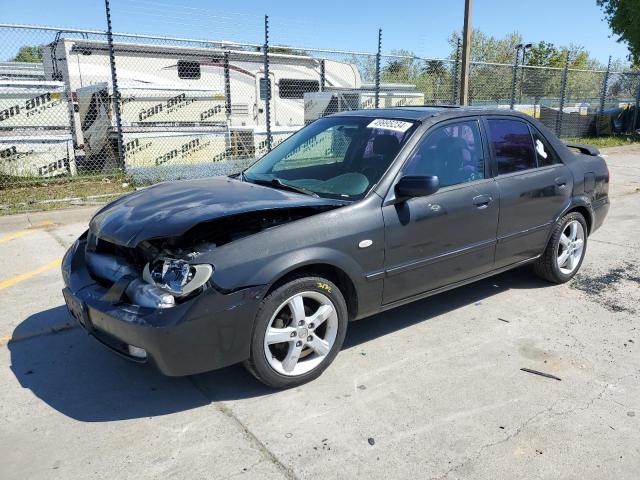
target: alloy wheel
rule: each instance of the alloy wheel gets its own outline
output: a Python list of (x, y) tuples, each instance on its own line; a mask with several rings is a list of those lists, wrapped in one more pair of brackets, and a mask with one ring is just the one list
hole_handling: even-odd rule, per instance
[(330, 352), (335, 342), (338, 330), (338, 316), (333, 302), (325, 295), (319, 292), (311, 291), (305, 291), (294, 295), (281, 304), (275, 311), (268, 324), (264, 339), (264, 352), (269, 365), (279, 374), (289, 376), (298, 376), (309, 372), (321, 364)]
[(560, 237), (557, 253), (557, 263), (558, 267), (563, 274), (568, 275), (572, 273), (578, 266), (583, 254), (584, 248), (585, 232), (581, 223), (575, 219), (566, 224)]

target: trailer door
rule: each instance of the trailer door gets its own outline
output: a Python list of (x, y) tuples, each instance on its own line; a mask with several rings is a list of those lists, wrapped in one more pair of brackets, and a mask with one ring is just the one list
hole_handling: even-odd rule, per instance
[[(267, 89), (268, 85), (263, 72), (259, 72), (256, 76), (256, 103), (254, 106), (254, 119), (257, 125), (266, 125), (266, 107)], [(269, 73), (271, 92), (270, 112), (271, 126), (276, 124), (277, 113), (276, 102), (277, 94), (275, 86), (275, 77), (273, 73)]]

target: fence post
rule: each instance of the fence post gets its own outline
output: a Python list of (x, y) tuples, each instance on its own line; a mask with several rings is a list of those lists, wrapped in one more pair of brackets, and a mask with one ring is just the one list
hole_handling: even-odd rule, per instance
[(458, 37), (457, 43), (454, 66), (452, 82), (452, 105), (458, 104), (458, 82), (459, 70), (461, 41)]
[(596, 136), (600, 136), (600, 123), (604, 113), (605, 104), (608, 87), (608, 82), (610, 74), (611, 62), (611, 56), (609, 56), (607, 68), (603, 80), (602, 89), (600, 99), (600, 105), (598, 114), (596, 117)]
[(230, 78), (229, 57), (229, 53), (227, 50), (224, 54), (224, 77), (225, 99), (225, 112), (227, 119), (229, 123), (232, 112), (231, 101), (231, 87)]
[(636, 129), (640, 130), (640, 125), (638, 125), (638, 120), (640, 116), (640, 111), (639, 113), (640, 107), (640, 71), (638, 74), (638, 83), (635, 103), (635, 107), (633, 120), (632, 125), (632, 133), (636, 132)]
[(564, 66), (561, 84), (560, 101), (559, 109), (556, 120), (556, 132), (558, 137), (560, 137), (562, 133), (563, 113), (564, 105), (565, 101), (567, 84), (569, 63), (569, 49), (566, 52), (565, 66)]
[(380, 66), (381, 58), (382, 31), (380, 27), (378, 34), (378, 42), (376, 58), (375, 84), (375, 108), (379, 108), (380, 81), (381, 70)]
[(269, 58), (268, 54), (269, 46), (269, 32), (268, 15), (265, 15), (264, 23), (265, 33), (263, 50), (264, 58), (264, 70), (266, 89), (265, 117), (267, 141), (267, 151), (271, 151), (272, 147), (271, 120), (270, 112), (271, 92), (271, 86), (269, 74)]
[(322, 59), (320, 65), (320, 91), (324, 91), (325, 90), (326, 82), (325, 61), (325, 59)]
[(512, 110), (514, 109), (516, 92), (517, 76), (517, 72), (519, 57), (520, 46), (517, 46), (516, 49), (515, 58), (513, 68), (512, 81), (511, 90), (510, 109)]
[(125, 154), (124, 150), (121, 117), (121, 104), (120, 93), (118, 87), (113, 42), (111, 16), (109, 0), (105, 0), (105, 6), (107, 25), (107, 37), (111, 74), (113, 94), (113, 101), (115, 114), (117, 135), (118, 155), (118, 162), (120, 167), (124, 170), (125, 166)]

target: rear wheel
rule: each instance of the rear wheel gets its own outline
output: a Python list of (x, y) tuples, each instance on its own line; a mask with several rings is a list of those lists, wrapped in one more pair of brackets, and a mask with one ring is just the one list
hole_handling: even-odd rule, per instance
[(248, 370), (259, 380), (269, 386), (276, 388), (288, 388), (316, 379), (333, 360), (342, 346), (346, 332), (348, 315), (345, 301), (338, 287), (328, 280), (320, 277), (301, 277), (290, 281), (276, 289), (265, 298), (257, 311), (251, 346), (251, 358), (244, 363)]
[(563, 283), (569, 281), (579, 270), (586, 252), (587, 240), (587, 226), (584, 217), (579, 212), (571, 212), (559, 220), (554, 227), (551, 237), (543, 255), (534, 263), (534, 270), (537, 275), (546, 280), (555, 283)]

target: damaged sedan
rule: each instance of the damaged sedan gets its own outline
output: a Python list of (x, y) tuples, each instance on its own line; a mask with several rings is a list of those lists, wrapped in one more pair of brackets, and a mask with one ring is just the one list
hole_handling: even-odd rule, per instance
[(109, 349), (135, 362), (152, 364), (168, 376), (190, 375), (242, 362), (262, 382), (277, 389), (295, 386), (318, 377), (334, 359), (343, 343), (349, 322), (526, 264), (548, 282), (563, 283), (575, 276), (586, 253), (588, 235), (601, 225), (608, 210), (608, 169), (595, 148), (563, 144), (538, 121), (516, 112), (437, 107), (413, 107), (349, 112), (319, 119), (296, 133), (244, 171), (234, 176), (162, 183), (131, 193), (105, 206), (93, 216), (88, 229), (74, 244), (63, 258), (64, 298), (70, 312), (88, 333)]

